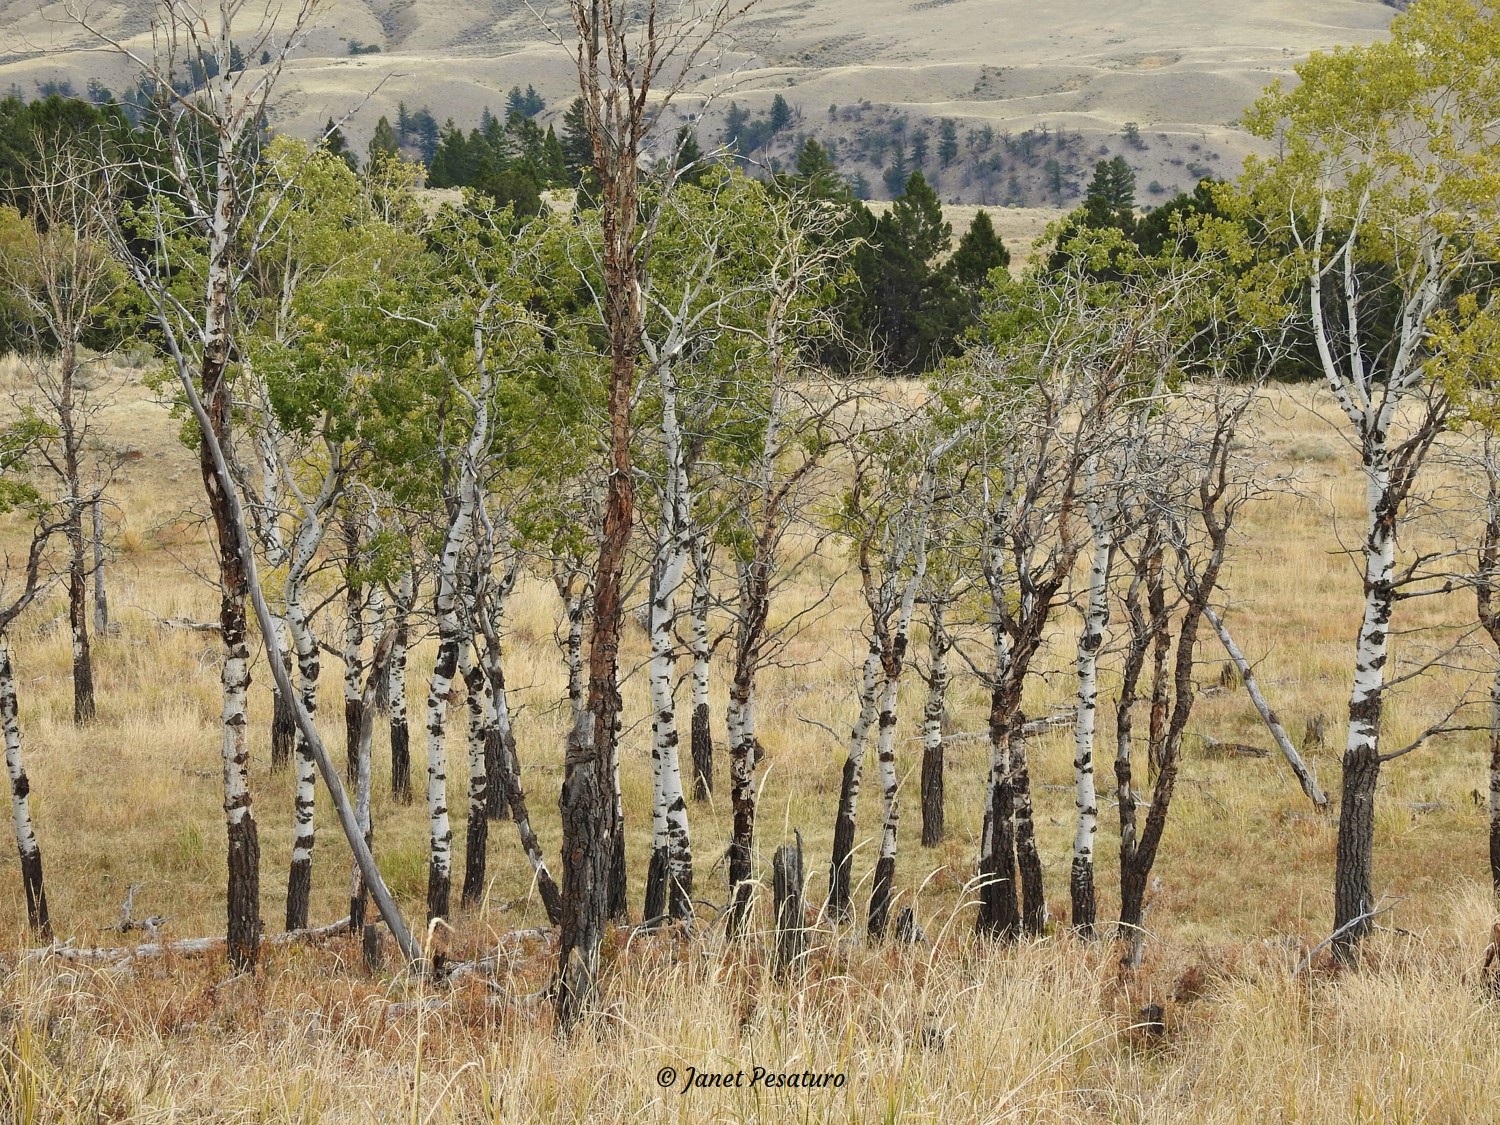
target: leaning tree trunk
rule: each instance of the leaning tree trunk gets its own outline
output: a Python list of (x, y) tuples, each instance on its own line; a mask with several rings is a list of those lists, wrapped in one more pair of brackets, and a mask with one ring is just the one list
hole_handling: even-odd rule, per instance
[(0, 640), (0, 725), (3, 729), (7, 767), (11, 788), (13, 825), (27, 906), (28, 923), (32, 932), (44, 938), (50, 937), (51, 929), (43, 877), (41, 850), (36, 838), (29, 803), (30, 784), (23, 762), (16, 685), (9, 645)]
[[(508, 702), (503, 677), (497, 679), (486, 675), (485, 712), (485, 763), (488, 780), (485, 814), (489, 820), (503, 820), (511, 815), (506, 787), (501, 780), (509, 768), (505, 758), (514, 752), (514, 736), (511, 728)], [(489, 597), (495, 608), (476, 605), (476, 623), (482, 615), (488, 620), (497, 621), (503, 618), (505, 607), (519, 575), (520, 560), (512, 557), (499, 581), (495, 583)], [(476, 644), (480, 633), (476, 629)]]
[(1379, 736), (1384, 697), (1384, 672), (1388, 654), (1389, 624), (1393, 607), (1395, 528), (1388, 465), (1367, 450), (1366, 463), (1369, 514), (1365, 544), (1365, 607), (1358, 635), (1345, 751), (1335, 871), (1334, 954), (1343, 963), (1351, 962), (1363, 937), (1369, 931), (1374, 904), (1373, 877), (1374, 807), (1380, 767)]
[(346, 514), (343, 523), (344, 548), (347, 554), (345, 566), (346, 584), (346, 611), (343, 653), (344, 673), (343, 677), (347, 772), (349, 783), (353, 785), (357, 779), (358, 746), (362, 715), (362, 695), (363, 661), (361, 650), (364, 639), (364, 588), (358, 577), (360, 564), (361, 526), (359, 518), (353, 512)]
[(1098, 825), (1098, 805), (1095, 779), (1094, 752), (1098, 695), (1098, 655), (1105, 641), (1109, 617), (1109, 580), (1113, 551), (1108, 537), (1101, 528), (1096, 504), (1091, 504), (1090, 521), (1094, 526), (1094, 551), (1089, 577), (1089, 594), (1084, 627), (1078, 643), (1076, 662), (1078, 681), (1076, 711), (1074, 760), (1076, 823), (1070, 878), (1071, 924), (1081, 936), (1093, 937), (1097, 908), (1094, 880), (1094, 847)]
[(691, 749), (693, 765), (693, 794), (695, 800), (706, 800), (713, 787), (713, 745), (709, 703), (711, 652), (708, 619), (711, 590), (710, 584), (711, 570), (707, 536), (699, 529), (693, 540), (694, 582), (690, 604), (692, 671)]
[(872, 638), (864, 665), (859, 695), (859, 713), (850, 735), (834, 829), (827, 904), (828, 914), (836, 921), (848, 920), (851, 910), (851, 877), (857, 806), (866, 741), (869, 729), (875, 719), (881, 655), (878, 642)]
[(415, 598), (415, 585), (409, 569), (401, 576), (394, 609), (393, 644), (387, 679), (389, 698), (389, 722), (391, 757), (391, 790), (393, 798), (403, 805), (412, 802), (410, 744), (406, 676), (410, 637), (410, 614)]
[(944, 620), (947, 602), (935, 592), (929, 600), (929, 653), (928, 692), (923, 715), (923, 751), (921, 775), (922, 846), (937, 847), (945, 835), (944, 763), (945, 750), (944, 723), (949, 675), (947, 662), (951, 644)]
[(487, 870), (488, 821), (487, 812), (490, 780), (487, 761), (485, 716), (487, 708), (485, 674), (472, 657), (472, 635), (462, 644), (459, 666), (466, 688), (466, 704), (468, 715), (468, 801), (464, 881), (461, 896), (461, 904), (466, 907), (476, 905), (484, 895)]

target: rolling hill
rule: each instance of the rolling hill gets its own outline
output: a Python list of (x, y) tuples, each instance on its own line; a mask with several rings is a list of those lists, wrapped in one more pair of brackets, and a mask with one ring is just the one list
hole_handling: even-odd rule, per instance
[[(793, 110), (791, 123), (750, 154), (762, 162), (786, 161), (806, 135), (833, 142), (841, 169), (864, 178), (876, 198), (889, 193), (881, 174), (902, 152), (909, 168), (918, 154), (946, 200), (969, 203), (1056, 206), (1074, 199), (1098, 158), (1123, 153), (1136, 170), (1143, 204), (1190, 185), (1202, 174), (1232, 175), (1251, 145), (1236, 123), (1258, 91), (1312, 51), (1380, 37), (1395, 11), (1380, 0), (1269, 0), (1249, 5), (1213, 0), (1062, 0), (1043, 6), (974, 0), (761, 0), (716, 47), (713, 60), (690, 73), (679, 111), (705, 115), (699, 131), (706, 145), (722, 140), (724, 114), (732, 100), (755, 120), (781, 95)], [(399, 101), (472, 127), (485, 105), (499, 111), (511, 86), (534, 85), (549, 103), (541, 120), (554, 123), (575, 91), (570, 58), (548, 25), (568, 30), (562, 5), (511, 0), (325, 0), (276, 108), (275, 126), (308, 136), (327, 119), (352, 113), (345, 131), (361, 149), (381, 114), (393, 115)], [(0, 0), (0, 86), (31, 96), (48, 83), (66, 82), (80, 92), (91, 78), (119, 91), (132, 81), (130, 64), (78, 24), (81, 12), (97, 30), (141, 51), (150, 51), (150, 0)], [(942, 120), (951, 120), (959, 150), (944, 163), (937, 155)]]

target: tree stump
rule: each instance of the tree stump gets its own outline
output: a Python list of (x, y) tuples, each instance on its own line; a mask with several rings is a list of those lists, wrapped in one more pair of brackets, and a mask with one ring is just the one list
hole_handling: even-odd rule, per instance
[(805, 918), (802, 838), (797, 830), (795, 844), (779, 846), (773, 857), (773, 898), (776, 920), (774, 965), (779, 974), (800, 963), (806, 950), (806, 927)]
[(373, 975), (379, 971), (383, 963), (383, 957), (378, 929), (374, 923), (367, 923), (363, 926), (362, 941), (362, 950), (363, 962), (366, 972)]

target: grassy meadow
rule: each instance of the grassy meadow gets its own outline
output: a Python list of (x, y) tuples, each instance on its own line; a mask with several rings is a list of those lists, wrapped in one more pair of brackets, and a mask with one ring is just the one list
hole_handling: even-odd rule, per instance
[[(1330, 930), (1336, 816), (1313, 810), (1280, 759), (1222, 756), (1208, 739), (1271, 746), (1240, 686), (1200, 699), (1161, 856), (1143, 968), (1125, 975), (1114, 942), (1083, 943), (1065, 932), (1073, 814), (1071, 733), (1062, 729), (1034, 740), (1031, 766), (1053, 928), (1047, 940), (1010, 949), (974, 943), (968, 885), (974, 873), (987, 757), (985, 692), (954, 659), (946, 842), (921, 849), (917, 785), (922, 680), (908, 675), (898, 736), (904, 810), (896, 886), (931, 938), (927, 945), (868, 947), (861, 926), (818, 930), (807, 975), (777, 982), (758, 944), (730, 946), (705, 906), (694, 935), (617, 933), (608, 947), (607, 1010), (570, 1042), (557, 1039), (544, 989), (553, 963), (542, 910), (512, 824), (491, 826), (488, 895), (440, 935), (452, 958), (495, 957), (493, 984), (471, 976), (445, 989), (386, 970), (369, 976), (351, 940), (266, 946), (258, 975), (233, 978), (222, 955), (83, 964), (30, 956), (17, 858), (9, 844), (0, 853), (0, 1104), (14, 1121), (1060, 1121), (1484, 1121), (1500, 1106), (1500, 1009), (1478, 987), (1478, 965), (1495, 911), (1486, 865), (1485, 740), (1477, 731), (1444, 736), (1384, 769), (1377, 822), (1376, 887), (1389, 895), (1363, 970), (1339, 974), (1320, 956), (1293, 972)], [(215, 619), (196, 460), (133, 368), (112, 368), (101, 429), (128, 457), (112, 495), (110, 597), (119, 635), (95, 639), (98, 721), (73, 726), (66, 620), (57, 590), (19, 621), (12, 636), (33, 805), (57, 936), (79, 946), (132, 944), (117, 928), (129, 886), (136, 918), (164, 914), (166, 939), (223, 934), (225, 861), (219, 765), (218, 638), (164, 623)], [(1251, 437), (1286, 486), (1247, 512), (1226, 583), (1227, 621), (1295, 740), (1315, 714), (1330, 718), (1329, 746), (1306, 750), (1336, 807), (1341, 716), (1362, 595), (1346, 545), (1359, 540), (1364, 490), (1326, 397), (1302, 386), (1268, 391)], [(759, 859), (802, 831), (812, 904), (823, 897), (840, 770), (863, 649), (861, 604), (842, 557), (827, 553), (775, 613), (790, 614), (834, 582), (831, 604), (762, 681)], [(507, 671), (532, 819), (554, 864), (566, 708), (553, 587), (531, 576), (511, 600)], [(416, 804), (391, 801), (384, 724), (375, 728), (375, 854), (409, 919), (423, 920), (427, 857), (420, 711), (435, 646), (428, 638), (409, 660)], [(259, 654), (252, 697), (253, 789), (262, 849), (262, 909), (268, 936), (280, 930), (292, 833), (292, 772), (269, 772), (269, 675)], [(645, 634), (632, 626), (626, 635), (627, 723), (622, 749), (633, 911), (638, 915), (650, 838)], [(691, 810), (699, 898), (722, 903), (729, 826), (721, 682), (715, 682), (716, 794)], [(1387, 715), (1386, 738), (1400, 745), (1442, 715), (1484, 660), (1477, 650), (1405, 688)], [(1473, 618), (1472, 596), (1457, 594), (1404, 604), (1396, 673)], [(320, 792), (312, 921), (333, 922), (347, 907), (349, 854)], [(1039, 716), (1068, 706), (1078, 612), (1060, 614), (1025, 710)], [(1110, 725), (1100, 723), (1101, 832), (1097, 850), (1101, 919), (1117, 905)], [(861, 803), (856, 902), (866, 901), (880, 811), (871, 762)], [(844, 1074), (838, 1089), (750, 1089), (753, 1067)], [(463, 830), (462, 706), (450, 726), (450, 794), (460, 879)], [(338, 661), (324, 660), (321, 723), (333, 747), (343, 742)], [(682, 1090), (689, 1069), (745, 1073), (745, 1086)], [(1455, 469), (1436, 470), (1438, 508), (1459, 511), (1466, 483)], [(1206, 628), (1199, 685), (1218, 684), (1223, 654)], [(1433, 544), (1464, 521), (1438, 513), (1426, 535)], [(1138, 1026), (1149, 1004), (1164, 1008), (1162, 1032)], [(10, 361), (0, 367), (0, 393), (25, 377)], [(22, 532), (10, 516), (0, 537), (12, 550)]]

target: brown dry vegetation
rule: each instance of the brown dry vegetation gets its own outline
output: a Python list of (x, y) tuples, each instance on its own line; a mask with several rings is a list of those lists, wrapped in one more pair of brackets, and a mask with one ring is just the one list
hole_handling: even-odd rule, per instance
[[(572, 1042), (558, 1042), (541, 990), (554, 963), (546, 941), (505, 935), (546, 922), (510, 825), (491, 831), (491, 888), (481, 908), (455, 917), (450, 957), (497, 956), (494, 988), (472, 978), (444, 992), (389, 971), (368, 977), (351, 942), (269, 947), (257, 977), (232, 979), (221, 955), (93, 966), (22, 957), (25, 915), (14, 851), (1, 848), (0, 1101), (16, 1120), (513, 1121), (634, 1120), (1480, 1121), (1500, 1103), (1500, 1010), (1481, 994), (1476, 969), (1495, 908), (1485, 866), (1482, 736), (1454, 734), (1386, 768), (1377, 827), (1377, 885), (1393, 899), (1360, 972), (1292, 971), (1329, 929), (1335, 820), (1313, 811), (1279, 760), (1213, 757), (1202, 736), (1270, 745), (1241, 690), (1202, 698), (1160, 862), (1144, 969), (1125, 979), (1114, 944), (1081, 944), (1062, 932), (1020, 949), (975, 945), (964, 889), (974, 870), (985, 764), (983, 689), (961, 676), (953, 696), (947, 843), (920, 849), (915, 784), (921, 681), (908, 679), (902, 702), (905, 810), (897, 885), (933, 940), (931, 946), (867, 948), (860, 929), (820, 934), (806, 979), (775, 982), (757, 949), (728, 948), (705, 906), (698, 936), (617, 934), (608, 951), (608, 1011)], [(124, 385), (104, 419), (113, 443), (136, 450), (115, 492), (111, 599), (121, 632), (96, 647), (99, 721), (80, 730), (71, 723), (68, 643), (56, 596), (20, 621), (14, 644), (36, 820), (58, 935), (79, 945), (123, 945), (135, 936), (113, 932), (128, 885), (140, 884), (134, 915), (167, 914), (166, 937), (223, 933), (224, 851), (218, 764), (217, 638), (160, 625), (165, 618), (212, 619), (215, 594), (186, 568), (205, 562), (194, 461), (134, 370), (120, 370)], [(1297, 487), (1250, 509), (1227, 583), (1230, 625), (1295, 737), (1309, 714), (1340, 715), (1361, 595), (1334, 528), (1357, 539), (1363, 491), (1323, 397), (1298, 388), (1270, 392), (1255, 440)], [(853, 584), (841, 583), (826, 615), (765, 680), (760, 856), (802, 829), (813, 903), (823, 894), (842, 746), (809, 718), (842, 730), (852, 718), (861, 616)], [(565, 714), (552, 589), (533, 579), (512, 600), (507, 677), (516, 693), (523, 778), (547, 853), (555, 856)], [(278, 922), (291, 840), (292, 776), (268, 773), (269, 678), (261, 661), (254, 691), (255, 796), (262, 841), (263, 916)], [(426, 875), (425, 813), (389, 801), (383, 729), (376, 728), (375, 851), (408, 916), (420, 919)], [(1054, 920), (1064, 911), (1072, 812), (1071, 742), (1063, 732), (1038, 739), (1032, 765)], [(628, 680), (624, 775), (633, 899), (639, 897), (651, 830), (644, 674)], [(688, 1069), (834, 1071), (848, 1076), (841, 1090), (680, 1090)], [(729, 821), (722, 776), (713, 804), (691, 808), (700, 897), (721, 902)], [(331, 922), (347, 907), (348, 853), (321, 797), (312, 918)], [(1388, 715), (1387, 736), (1402, 743), (1440, 715), (1462, 680), (1451, 671), (1414, 685)], [(1032, 715), (1066, 706), (1076, 613), (1063, 614), (1026, 709)], [(1459, 595), (1402, 606), (1408, 623), (1463, 622), (1472, 602)], [(1114, 908), (1112, 808), (1106, 801), (1099, 847), (1101, 916)], [(855, 876), (868, 878), (878, 814), (867, 792)], [(338, 674), (327, 661), (321, 718), (339, 743)], [(846, 567), (830, 553), (781, 613)], [(1165, 1007), (1164, 1035), (1131, 1027), (1149, 1003)], [(411, 693), (422, 696), (432, 643), (412, 654)], [(1336, 753), (1310, 753), (1325, 786), (1337, 787)], [(1220, 653), (1205, 643), (1202, 684), (1217, 681)], [(628, 635), (631, 668), (645, 663), (644, 636)], [(657, 1087), (661, 1067), (677, 1068), (675, 1088)], [(0, 367), (0, 390), (22, 377), (15, 366)], [(1404, 640), (1410, 658), (1433, 636)]]

